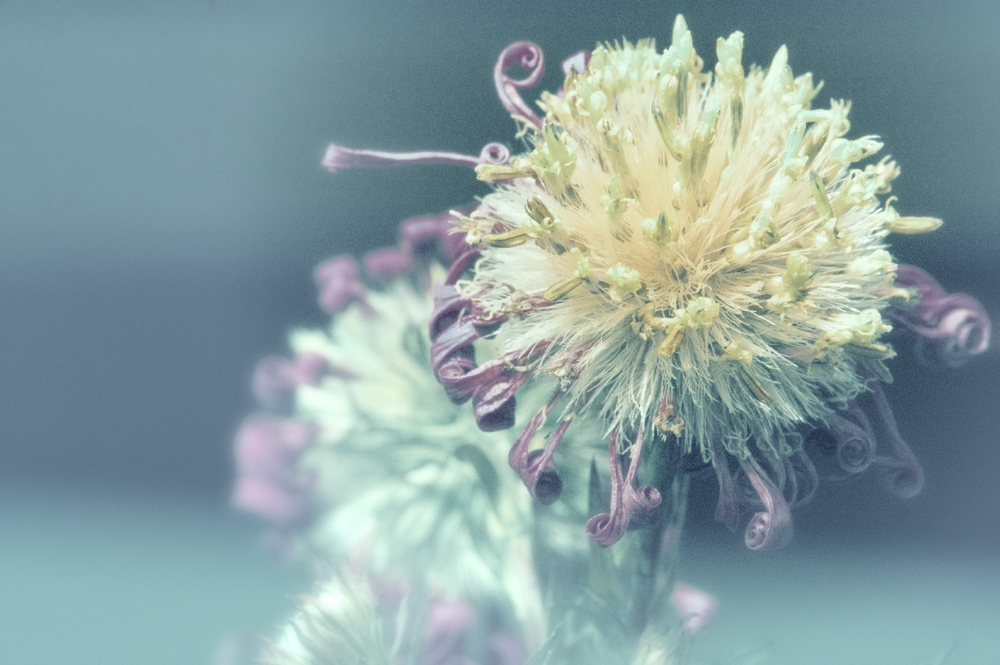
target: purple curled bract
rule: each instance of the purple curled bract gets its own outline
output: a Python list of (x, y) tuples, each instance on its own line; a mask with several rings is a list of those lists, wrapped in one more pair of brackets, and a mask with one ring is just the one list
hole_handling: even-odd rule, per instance
[(946, 292), (930, 274), (914, 266), (902, 264), (897, 267), (896, 284), (917, 290), (918, 296), (915, 302), (893, 309), (893, 319), (916, 339), (916, 353), (926, 362), (954, 367), (962, 365), (973, 356), (983, 353), (988, 349), (991, 332), (991, 322), (982, 305), (973, 297), (963, 294), (953, 294)]
[(506, 164), (510, 157), (510, 150), (503, 144), (494, 142), (486, 145), (480, 153), (479, 158), (480, 163), (486, 163), (498, 165)]
[(875, 442), (866, 418), (862, 412), (855, 405), (847, 418), (833, 413), (827, 420), (827, 428), (834, 441), (833, 457), (844, 474), (855, 475), (866, 470), (873, 461), (875, 453)]
[(609, 451), (609, 462), (611, 473), (611, 494), (609, 511), (594, 516), (588, 520), (585, 529), (588, 536), (595, 542), (604, 547), (610, 546), (619, 540), (632, 522), (634, 526), (644, 526), (655, 519), (655, 513), (662, 500), (660, 492), (652, 486), (634, 486), (643, 447), (643, 434), (640, 426), (629, 460), (629, 467), (623, 479), (618, 450), (618, 436), (613, 434), (608, 437)]
[(319, 300), (321, 307), (329, 313), (334, 314), (339, 313), (355, 302), (364, 300), (367, 292), (360, 279), (360, 269), (356, 260), (347, 256), (338, 256), (319, 264), (314, 271), (314, 280), (320, 291)]
[(552, 462), (552, 456), (571, 422), (569, 419), (562, 421), (549, 437), (543, 450), (529, 450), (530, 443), (559, 399), (558, 395), (536, 413), (519, 434), (510, 450), (508, 457), (509, 464), (519, 475), (531, 494), (541, 503), (547, 505), (558, 499), (562, 491), (562, 481)]
[(790, 509), (779, 489), (772, 483), (756, 461), (751, 458), (739, 461), (742, 467), (765, 509), (754, 514), (745, 531), (745, 542), (748, 548), (754, 550), (782, 548), (789, 543), (793, 534), (793, 528)]
[[(544, 72), (544, 57), (541, 48), (532, 42), (520, 41), (512, 44), (503, 51), (494, 68), (494, 81), (501, 103), (511, 116), (541, 128), (543, 123), (522, 98), (516, 90), (532, 87), (539, 82)], [(506, 73), (507, 69), (516, 62), (529, 71), (528, 76), (521, 80), (509, 78)]]
[(884, 456), (876, 456), (872, 465), (879, 470), (883, 485), (887, 491), (901, 498), (906, 499), (914, 497), (922, 491), (925, 477), (923, 470), (916, 456), (899, 433), (897, 424), (887, 400), (879, 384), (874, 384), (872, 388), (872, 397), (887, 437), (891, 454)]

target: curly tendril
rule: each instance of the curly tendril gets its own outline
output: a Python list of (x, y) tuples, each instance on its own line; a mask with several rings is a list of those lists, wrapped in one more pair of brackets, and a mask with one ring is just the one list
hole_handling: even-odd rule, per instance
[(509, 149), (501, 143), (486, 144), (478, 156), (442, 151), (429, 151), (397, 152), (353, 149), (335, 144), (329, 144), (321, 164), (332, 173), (346, 168), (363, 167), (372, 167), (401, 164), (430, 163), (441, 163), (459, 165), (474, 168), (482, 163), (505, 164), (510, 156)]
[(510, 465), (519, 475), (531, 494), (542, 504), (549, 505), (560, 497), (562, 490), (562, 481), (552, 462), (554, 452), (570, 424), (571, 418), (563, 420), (549, 438), (543, 450), (529, 451), (530, 442), (561, 398), (561, 394), (557, 393), (532, 418), (519, 434), (510, 450), (508, 460)]
[(827, 420), (827, 426), (836, 443), (834, 458), (844, 473), (853, 475), (863, 472), (873, 462), (875, 450), (875, 443), (873, 438), (862, 423), (856, 422), (858, 418), (867, 419), (860, 410), (856, 409), (851, 418), (846, 418), (833, 413)]
[(661, 493), (654, 487), (647, 485), (636, 488), (634, 484), (641, 456), (643, 441), (642, 429), (640, 426), (630, 456), (628, 469), (623, 480), (618, 451), (618, 434), (612, 433), (608, 438), (611, 479), (611, 495), (609, 512), (596, 515), (589, 519), (585, 528), (588, 536), (598, 544), (604, 547), (612, 545), (620, 539), (632, 520), (646, 521), (661, 502)]
[(745, 543), (750, 550), (774, 549), (784, 547), (792, 539), (793, 529), (790, 508), (778, 488), (769, 480), (761, 467), (753, 458), (739, 459), (740, 465), (756, 492), (765, 510), (755, 514), (747, 526), (745, 533)]
[(989, 347), (991, 324), (989, 317), (982, 305), (973, 297), (959, 293), (949, 293), (926, 271), (911, 265), (900, 264), (897, 269), (896, 284), (916, 290), (919, 295), (915, 303), (895, 308), (893, 318), (908, 332), (917, 339), (916, 352), (921, 359), (931, 364), (941, 364), (951, 367), (961, 366), (973, 356), (984, 353)]
[(891, 447), (891, 454), (887, 456), (876, 456), (873, 461), (873, 465), (880, 470), (883, 484), (887, 491), (903, 499), (913, 498), (921, 492), (924, 482), (924, 472), (916, 456), (900, 435), (897, 424), (888, 402), (878, 382), (872, 382), (872, 398)]
[(480, 163), (488, 163), (498, 165), (506, 164), (510, 157), (510, 151), (503, 143), (493, 142), (487, 144), (481, 151), (479, 157)]
[[(532, 42), (522, 41), (513, 43), (502, 52), (494, 68), (494, 81), (500, 101), (511, 116), (531, 124), (540, 129), (543, 122), (522, 99), (517, 90), (533, 87), (540, 81), (544, 71), (544, 59), (542, 49)], [(512, 79), (506, 75), (506, 70), (516, 62), (531, 73), (523, 79)]]

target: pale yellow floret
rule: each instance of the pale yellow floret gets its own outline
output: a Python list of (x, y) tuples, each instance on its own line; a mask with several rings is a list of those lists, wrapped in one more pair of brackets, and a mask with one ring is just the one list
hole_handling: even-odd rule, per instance
[(619, 302), (626, 296), (641, 290), (642, 284), (638, 272), (625, 266), (624, 264), (620, 263), (608, 269), (605, 273), (608, 281), (611, 285), (608, 294), (612, 300)]
[(847, 267), (847, 274), (853, 277), (863, 277), (867, 275), (893, 273), (895, 272), (896, 266), (889, 252), (883, 249), (879, 249), (865, 256), (860, 257), (850, 262)]
[(748, 350), (744, 348), (737, 342), (730, 342), (724, 350), (724, 356), (726, 360), (734, 361), (749, 365), (753, 359), (753, 354)]
[(616, 173), (607, 187), (606, 193), (601, 196), (601, 205), (604, 210), (606, 215), (613, 225), (618, 225), (629, 206), (637, 203), (636, 200), (627, 196), (627, 190), (623, 187), (622, 178), (620, 173)]
[(800, 253), (788, 254), (784, 273), (779, 277), (773, 278), (767, 285), (771, 295), (766, 304), (767, 308), (774, 311), (783, 312), (791, 307), (802, 304), (808, 294), (809, 288), (816, 274), (811, 265), (808, 257)]
[(875, 309), (867, 309), (855, 314), (843, 313), (834, 315), (829, 322), (827, 332), (816, 342), (815, 349), (819, 353), (832, 348), (837, 348), (851, 345), (883, 354), (888, 350), (884, 345), (876, 345), (875, 341), (882, 335), (892, 330), (890, 325), (883, 323), (880, 312)]
[(530, 156), (531, 165), (540, 180), (545, 183), (548, 190), (555, 195), (561, 194), (569, 188), (576, 166), (576, 147), (574, 139), (565, 133), (558, 133), (552, 125), (545, 125), (541, 134), (541, 139)]

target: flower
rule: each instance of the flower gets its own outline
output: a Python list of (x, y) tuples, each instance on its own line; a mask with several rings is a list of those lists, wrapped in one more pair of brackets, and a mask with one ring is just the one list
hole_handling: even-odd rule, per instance
[(882, 147), (875, 137), (846, 140), (848, 104), (837, 102), (822, 111), (809, 107), (818, 90), (809, 74), (793, 78), (783, 48), (767, 70), (753, 68), (743, 76), (741, 32), (719, 42), (716, 75), (704, 73), (683, 20), (677, 21), (672, 48), (659, 54), (650, 42), (597, 47), (584, 73), (568, 75), (563, 96), (542, 94), (545, 119), (534, 126), (535, 150), (515, 159), (521, 170), (514, 179), (501, 168), (479, 166), (479, 178), (503, 181), (461, 225), (483, 252), (472, 277), (459, 287), (486, 316), (516, 312), (496, 336), (507, 353), (541, 349), (533, 373), (568, 364), (567, 408), (574, 413), (596, 405), (612, 431), (654, 429), (658, 415), (668, 404), (685, 424), (676, 434), (685, 451), (697, 450), (710, 459), (719, 440), (730, 454), (746, 459), (755, 446), (781, 456), (792, 450), (787, 434), (799, 424), (824, 419), (835, 411), (826, 394), (851, 398), (864, 391), (863, 368), (881, 373), (892, 352), (880, 339), (890, 328), (881, 316), (893, 294), (894, 265), (886, 250), (888, 209), (878, 199), (899, 170), (890, 161), (862, 170), (850, 166)]
[[(811, 106), (819, 90), (809, 73), (794, 77), (782, 46), (768, 68), (742, 68), (743, 33), (718, 40), (715, 72), (705, 72), (682, 17), (677, 17), (671, 48), (659, 53), (651, 41), (598, 46), (582, 68), (570, 69), (559, 94), (541, 94), (542, 119), (509, 102), (513, 118), (524, 125), (534, 149), (504, 165), (480, 164), (475, 172), (495, 188), (458, 226), (479, 254), (467, 277), (455, 280), (455, 291), (470, 303), (471, 325), (497, 325), (495, 340), (513, 370), (500, 381), (483, 378), (507, 399), (536, 376), (556, 376), (564, 421), (580, 413), (597, 412), (605, 421), (614, 452), (633, 451), (628, 476), (632, 477), (645, 430), (653, 451), (675, 438), (681, 454), (699, 456), (715, 466), (722, 490), (718, 517), (733, 524), (742, 501), (731, 489), (729, 459), (736, 460), (763, 510), (752, 519), (745, 536), (750, 547), (779, 546), (791, 536), (789, 505), (806, 499), (814, 488), (812, 462), (802, 455), (801, 431), (818, 427), (844, 438), (843, 412), (890, 374), (886, 364), (896, 353), (884, 339), (903, 293), (887, 243), (890, 233), (924, 233), (940, 227), (940, 219), (900, 216), (885, 196), (900, 169), (889, 159), (857, 166), (883, 147), (877, 136), (848, 138), (850, 104), (834, 100), (827, 109)], [(988, 320), (971, 298), (946, 312), (939, 293), (925, 288), (916, 312), (904, 320), (927, 338), (944, 340), (944, 360), (986, 348)], [(655, 504), (629, 507), (614, 495), (611, 512), (587, 530), (601, 545), (615, 541), (623, 529), (609, 527)], [(517, 56), (542, 66), (531, 44), (510, 46), (497, 67)], [(874, 454), (867, 448), (845, 462), (852, 474), (868, 465)], [(841, 456), (854, 448), (840, 443)], [(447, 371), (441, 382), (457, 380)]]
[(314, 663), (329, 663), (333, 665), (346, 665), (356, 663), (369, 663), (373, 665), (390, 665), (392, 661), (391, 647), (386, 637), (378, 602), (371, 589), (361, 580), (344, 572), (323, 585), (315, 596), (306, 598), (296, 615), (285, 628), (277, 641), (267, 646), (259, 661), (271, 665), (310, 665)]
[[(525, 647), (537, 648), (546, 631), (543, 601), (531, 560), (532, 553), (549, 558), (543, 569), (580, 565), (587, 551), (585, 540), (571, 538), (584, 519), (585, 494), (536, 516), (515, 475), (502, 472), (513, 444), (510, 432), (483, 432), (472, 415), (451, 401), (433, 371), (429, 328), (436, 309), (433, 294), (448, 264), (468, 245), (456, 234), (449, 234), (451, 215), (417, 217), (401, 224), (399, 245), (369, 253), (361, 263), (344, 255), (322, 262), (314, 272), (321, 307), (332, 316), (328, 330), (294, 330), (290, 335), (291, 359), (268, 357), (258, 365), (252, 384), (261, 410), (244, 421), (236, 442), (238, 473), (233, 503), (266, 519), (271, 525), (271, 539), (286, 555), (352, 567), (352, 575), (382, 591), (380, 610), (388, 626), (397, 625), (387, 597), (410, 597), (408, 612), (427, 617), (427, 626), (412, 626), (443, 660), (461, 655), (464, 636), (436, 629), (431, 621), (463, 603), (476, 608), (467, 630), (477, 635), (486, 628), (495, 633), (495, 659), (521, 661)], [(303, 605), (301, 621), (340, 621), (324, 610), (324, 595)], [(564, 434), (540, 423), (518, 439), (524, 446)], [(283, 663), (305, 658), (287, 637)], [(527, 453), (544, 486), (546, 461), (539, 467), (536, 455)], [(491, 343), (482, 340), (478, 353), (489, 356)], [(539, 400), (528, 397), (527, 409), (534, 410)], [(334, 639), (315, 635), (317, 643)], [(424, 654), (422, 663), (439, 657)]]
[(403, 603), (389, 603), (378, 597), (364, 579), (344, 569), (320, 585), (316, 595), (304, 597), (296, 614), (288, 623), (276, 641), (266, 644), (260, 662), (270, 665), (353, 665), (359, 663), (378, 665), (415, 662), (424, 665), (519, 665), (526, 660), (523, 647), (512, 634), (488, 626), (485, 637), (477, 632), (475, 609), (466, 602), (436, 599), (429, 604), (421, 631), (414, 631), (414, 620)]
[[(537, 115), (517, 92), (540, 81), (544, 56), (536, 44), (517, 41), (500, 54), (493, 76), (500, 100), (521, 129), (531, 151), (513, 156), (498, 149), (459, 159), (449, 153), (367, 153), (331, 145), (329, 166), (444, 160), (469, 166), (493, 189), (472, 212), (455, 213), (455, 228), (470, 244), (436, 288), (431, 327), (432, 367), (454, 402), (472, 401), (475, 418), (485, 432), (514, 426), (517, 395), (546, 389), (550, 397), (521, 431), (528, 438), (551, 417), (557, 426), (543, 450), (532, 452), (519, 436), (508, 457), (531, 493), (544, 504), (555, 501), (564, 485), (552, 457), (571, 421), (596, 414), (606, 427), (612, 483), (611, 508), (588, 522), (588, 534), (603, 546), (656, 510), (663, 486), (639, 485), (641, 455), (669, 461), (676, 473), (703, 463), (714, 468), (721, 491), (716, 516), (734, 529), (745, 507), (755, 511), (744, 534), (750, 548), (779, 547), (791, 538), (791, 507), (811, 498), (826, 460), (841, 468), (830, 475), (854, 475), (874, 463), (901, 495), (913, 495), (923, 480), (914, 456), (900, 436), (877, 383), (892, 380), (887, 364), (896, 354), (886, 337), (895, 321), (921, 337), (918, 348), (949, 363), (986, 349), (989, 320), (972, 297), (947, 298), (936, 284), (899, 268), (889, 250), (889, 235), (932, 232), (942, 224), (937, 218), (899, 215), (888, 195), (900, 168), (889, 158), (860, 165), (883, 148), (877, 136), (849, 137), (849, 102), (833, 100), (827, 108), (812, 107), (820, 88), (808, 73), (794, 77), (783, 46), (767, 68), (742, 66), (743, 33), (717, 40), (715, 71), (705, 71), (683, 18), (677, 16), (670, 48), (659, 53), (651, 40), (602, 46), (564, 61), (565, 85), (556, 93), (542, 93)], [(879, 455), (862, 407), (869, 394), (890, 444), (890, 455)], [(488, 338), (498, 350), (493, 360), (477, 362), (476, 345)], [(506, 74), (515, 63), (530, 72), (520, 81)]]

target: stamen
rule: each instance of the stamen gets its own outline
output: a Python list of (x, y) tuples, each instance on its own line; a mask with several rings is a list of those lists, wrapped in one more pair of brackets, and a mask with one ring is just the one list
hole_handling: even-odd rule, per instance
[(834, 216), (833, 209), (827, 194), (825, 186), (818, 174), (814, 171), (810, 169), (809, 173), (811, 189), (819, 214), (821, 220), (831, 219)]
[(513, 247), (524, 244), (529, 241), (531, 237), (524, 228), (515, 228), (501, 233), (484, 235), (482, 239), (483, 242), (494, 247), (505, 248)]
[(569, 294), (569, 293), (582, 284), (584, 280), (579, 276), (575, 274), (557, 282), (548, 288), (544, 293), (543, 298), (548, 302), (554, 302)]
[(750, 372), (748, 368), (745, 364), (738, 364), (737, 369), (736, 376), (740, 383), (759, 401), (766, 404), (771, 402), (771, 395), (755, 377)]

